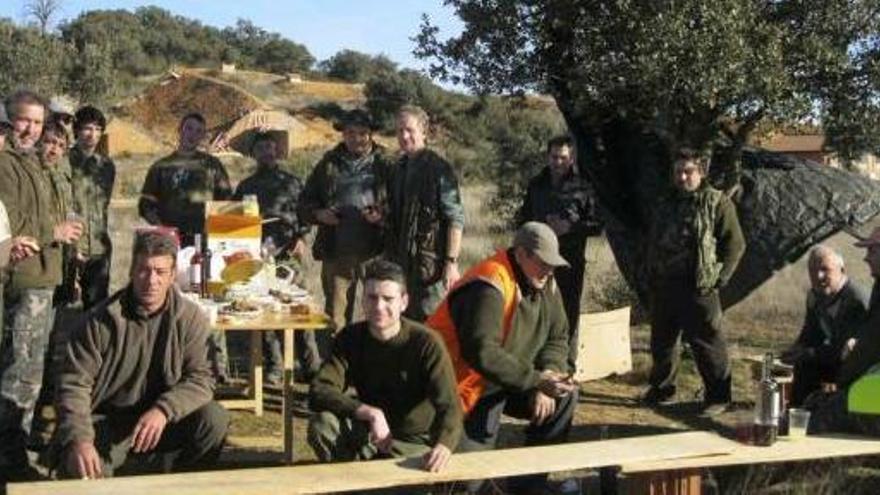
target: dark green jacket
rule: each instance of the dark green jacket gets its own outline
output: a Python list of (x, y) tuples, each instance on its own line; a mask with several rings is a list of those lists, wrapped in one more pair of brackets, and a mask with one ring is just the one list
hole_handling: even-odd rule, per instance
[(735, 205), (726, 195), (710, 186), (704, 181), (700, 188), (692, 193), (673, 191), (660, 201), (655, 209), (648, 240), (646, 261), (649, 269), (649, 280), (659, 280), (678, 279), (693, 284), (697, 293), (705, 294), (724, 286), (732, 276), (746, 248), (745, 240), (739, 223)]
[(849, 338), (854, 337), (868, 315), (868, 297), (863, 290), (849, 279), (838, 292), (829, 298), (811, 289), (807, 297), (805, 319), (796, 343), (805, 347), (808, 353), (826, 367), (834, 369), (839, 367), (842, 348)]
[(150, 167), (143, 186), (139, 207), (139, 214), (150, 224), (176, 227), (186, 236), (202, 232), (204, 228), (205, 201), (226, 200), (231, 197), (232, 191), (227, 172), (220, 161), (212, 155), (199, 151), (184, 156), (177, 151), (161, 159)]
[[(463, 416), (457, 392), (452, 364), (444, 344), (436, 333), (417, 323), (402, 319), (400, 334), (383, 343), (372, 336), (365, 321), (345, 327), (336, 337), (332, 356), (324, 364), (310, 387), (310, 408), (316, 411), (329, 411), (341, 417), (352, 417), (359, 406), (365, 404), (382, 409), (394, 438), (403, 439), (429, 434), (432, 446), (439, 443), (454, 451), (462, 431)], [(357, 397), (345, 392), (352, 387)]]
[(256, 195), (259, 205), (262, 219), (275, 218), (280, 220), (263, 225), (263, 239), (270, 237), (278, 248), (283, 248), (293, 241), (304, 237), (308, 232), (308, 226), (299, 221), (296, 211), (303, 187), (302, 182), (298, 177), (280, 169), (276, 166), (272, 169), (260, 166), (256, 172), (239, 183), (231, 199), (240, 201), (246, 195)]
[[(305, 223), (317, 225), (318, 229), (313, 248), (314, 257), (318, 260), (333, 260), (336, 256), (335, 240), (337, 236), (336, 227), (318, 223), (314, 211), (334, 207), (337, 188), (337, 179), (341, 168), (346, 166), (349, 156), (344, 143), (340, 143), (324, 155), (308, 177), (299, 203), (298, 212), (301, 219)], [(363, 165), (371, 168), (373, 179), (373, 195), (376, 205), (383, 213), (387, 213), (387, 184), (390, 166), (382, 146), (374, 144), (371, 153)], [(383, 246), (381, 226), (376, 226), (367, 238), (362, 239), (362, 248), (363, 258), (367, 259), (381, 253)]]
[(573, 167), (571, 173), (557, 186), (553, 185), (550, 167), (546, 167), (528, 183), (523, 203), (517, 213), (516, 220), (517, 226), (529, 221), (537, 221), (547, 223), (547, 216), (554, 215), (571, 223), (571, 230), (559, 238), (560, 249), (567, 260), (572, 255), (583, 255), (587, 237), (601, 234), (602, 224), (598, 216), (596, 198), (592, 185), (585, 178), (575, 172)]
[(431, 149), (424, 149), (413, 158), (403, 155), (392, 171), (388, 188), (390, 210), (386, 220), (386, 253), (388, 257), (402, 266), (410, 279), (415, 279), (425, 285), (433, 284), (442, 277), (448, 245), (448, 232), (451, 227), (464, 228), (464, 212), (457, 178), (450, 164)]
[(504, 300), (500, 291), (488, 283), (477, 280), (456, 288), (449, 297), (450, 313), (456, 328), (462, 356), (469, 365), (488, 381), (487, 393), (501, 388), (521, 392), (535, 387), (540, 379), (540, 370), (552, 370), (565, 373), (568, 369), (568, 322), (559, 290), (552, 278), (542, 290), (532, 288), (509, 250), (508, 254), (512, 263), (520, 297), (513, 318), (507, 340), (501, 342)]
[(35, 154), (9, 149), (0, 153), (0, 196), (7, 209), (13, 237), (24, 236), (35, 237), (41, 248), (40, 253), (15, 264), (11, 269), (5, 285), (7, 290), (34, 289), (52, 289), (61, 282), (62, 270), (61, 263), (62, 259), (61, 248), (54, 240), (54, 226), (63, 220), (60, 203), (61, 199), (55, 189), (50, 171), (44, 168)]
[(84, 153), (77, 146), (72, 148), (69, 155), (72, 177), (73, 210), (84, 220), (85, 230), (77, 245), (79, 252), (89, 257), (101, 256), (109, 252), (111, 246), (108, 228), (108, 211), (115, 181), (115, 164), (110, 158), (96, 153), (89, 156)]

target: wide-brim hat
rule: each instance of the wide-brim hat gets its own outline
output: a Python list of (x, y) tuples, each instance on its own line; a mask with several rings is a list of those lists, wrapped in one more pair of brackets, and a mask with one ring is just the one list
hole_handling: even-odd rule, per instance
[(542, 261), (548, 265), (555, 267), (570, 266), (570, 264), (563, 258), (559, 252), (559, 245), (557, 236), (549, 226), (543, 223), (531, 221), (524, 224), (518, 229), (515, 235), (513, 243), (513, 247), (522, 247), (538, 257)]

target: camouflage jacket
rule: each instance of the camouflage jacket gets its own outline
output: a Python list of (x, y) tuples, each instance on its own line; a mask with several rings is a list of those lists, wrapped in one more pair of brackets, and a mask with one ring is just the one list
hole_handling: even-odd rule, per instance
[(233, 195), (233, 200), (240, 200), (246, 195), (257, 195), (261, 215), (263, 219), (278, 218), (279, 221), (263, 225), (263, 238), (272, 237), (274, 244), (280, 248), (287, 246), (290, 242), (303, 237), (308, 233), (308, 227), (303, 225), (299, 220), (296, 211), (303, 186), (301, 180), (294, 175), (282, 170), (277, 167), (271, 168), (260, 166), (256, 172), (239, 183)]
[(688, 194), (676, 191), (663, 198), (655, 209), (647, 246), (648, 254), (646, 258), (648, 264), (650, 280), (677, 279), (693, 283), (697, 293), (705, 294), (725, 285), (733, 274), (745, 250), (746, 245), (733, 202), (721, 192), (704, 183), (697, 191)]
[(450, 164), (432, 150), (425, 149), (413, 158), (403, 155), (391, 173), (388, 186), (389, 210), (386, 220), (386, 251), (390, 259), (398, 262), (409, 276), (416, 276), (421, 283), (428, 285), (441, 279), (447, 253), (448, 231), (450, 227), (464, 228), (464, 212), (457, 178)]
[(596, 198), (592, 185), (583, 177), (573, 171), (557, 186), (553, 186), (550, 168), (546, 167), (529, 182), (523, 203), (516, 216), (517, 226), (529, 221), (547, 222), (547, 216), (554, 215), (571, 223), (571, 231), (559, 237), (560, 248), (565, 256), (583, 253), (587, 236), (600, 235), (603, 225), (598, 216)]
[(61, 248), (54, 240), (54, 226), (62, 221), (61, 200), (48, 170), (42, 166), (35, 154), (10, 149), (0, 153), (0, 197), (7, 209), (12, 237), (30, 236), (35, 238), (41, 247), (40, 253), (17, 263), (9, 270), (6, 286), (12, 289), (53, 288), (61, 282)]
[(154, 225), (164, 225), (178, 228), (182, 235), (187, 238), (204, 230), (204, 202), (214, 200), (228, 200), (231, 196), (232, 192), (227, 172), (219, 160), (207, 153), (198, 151), (187, 154), (176, 152), (159, 160), (150, 167), (143, 186), (139, 206), (139, 213), (148, 222)]
[[(336, 206), (338, 181), (341, 175), (347, 173), (350, 177), (363, 182), (362, 188), (372, 190), (373, 205), (387, 215), (387, 180), (390, 166), (386, 157), (384, 148), (375, 144), (368, 157), (359, 161), (360, 171), (347, 170), (354, 166), (343, 142), (324, 154), (307, 179), (298, 210), (301, 219), (305, 222), (318, 225), (318, 230), (313, 249), (315, 258), (321, 260), (334, 259), (338, 253), (336, 242), (338, 230), (351, 224), (344, 221), (339, 227), (319, 224), (315, 216), (315, 211)], [(381, 253), (383, 247), (381, 226), (367, 226), (359, 246), (351, 251), (357, 252), (363, 260)]]
[(77, 245), (78, 250), (83, 254), (89, 257), (105, 255), (110, 250), (110, 238), (108, 228), (108, 211), (115, 180), (115, 165), (111, 159), (99, 154), (86, 155), (78, 147), (74, 147), (69, 154), (72, 177), (71, 187), (73, 196), (72, 209), (84, 220), (85, 230)]

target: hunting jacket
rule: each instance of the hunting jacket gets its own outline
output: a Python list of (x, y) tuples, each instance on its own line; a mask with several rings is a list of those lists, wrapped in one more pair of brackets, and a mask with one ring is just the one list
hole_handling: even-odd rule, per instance
[(110, 251), (110, 238), (108, 228), (108, 211), (115, 181), (115, 164), (110, 158), (97, 153), (87, 155), (76, 145), (69, 154), (72, 177), (73, 210), (78, 213), (84, 222), (85, 229), (77, 245), (79, 252), (89, 257), (103, 256)]
[[(720, 191), (703, 182), (699, 189), (693, 193), (673, 192), (663, 199), (656, 208), (647, 245), (648, 254), (646, 258), (650, 272), (650, 280), (677, 278), (693, 280), (697, 294), (704, 295), (724, 286), (732, 276), (745, 250), (745, 242), (733, 202)], [(675, 273), (683, 266), (691, 273)]]
[[(320, 224), (315, 216), (315, 211), (333, 206), (336, 195), (337, 181), (340, 169), (348, 159), (348, 152), (344, 143), (340, 143), (325, 154), (317, 164), (307, 179), (299, 203), (297, 211), (302, 222), (319, 226), (313, 248), (313, 254), (316, 260), (331, 260), (335, 258), (335, 226)], [(373, 195), (376, 207), (380, 209), (384, 217), (388, 215), (387, 190), (390, 167), (384, 147), (374, 143), (367, 162), (364, 166), (371, 167), (374, 178)], [(364, 253), (367, 258), (380, 254), (383, 248), (382, 227), (377, 227), (374, 236), (364, 240)]]
[(464, 213), (457, 178), (450, 164), (432, 150), (424, 149), (413, 157), (403, 156), (392, 171), (388, 192), (390, 210), (386, 222), (386, 251), (390, 259), (399, 263), (410, 277), (414, 277), (424, 285), (434, 284), (442, 277), (448, 245), (448, 232), (450, 227), (464, 228)]

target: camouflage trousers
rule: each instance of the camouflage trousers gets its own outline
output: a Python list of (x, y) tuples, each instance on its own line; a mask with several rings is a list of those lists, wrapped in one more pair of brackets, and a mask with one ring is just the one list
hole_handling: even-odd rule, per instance
[(52, 305), (53, 289), (26, 289), (14, 294), (8, 294), (5, 303), (3, 336), (0, 354), (0, 466), (12, 459), (17, 459), (23, 452), (23, 444), (30, 431), (36, 403), (39, 396), (43, 378), (45, 359), (54, 313)]

